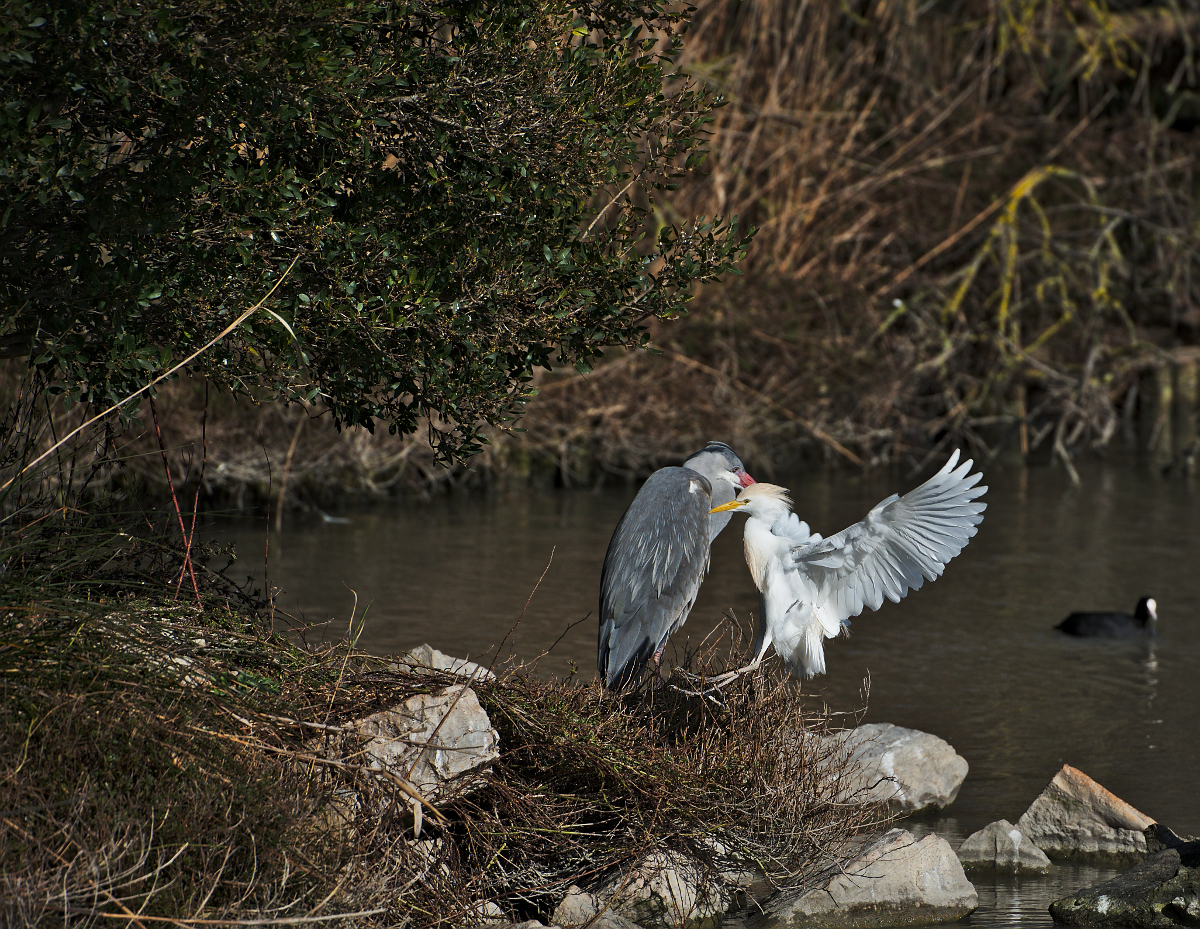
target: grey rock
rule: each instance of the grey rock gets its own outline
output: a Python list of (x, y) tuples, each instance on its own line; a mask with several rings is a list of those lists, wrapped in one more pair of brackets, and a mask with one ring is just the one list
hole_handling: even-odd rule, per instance
[[(1200, 926), (1200, 841), (1193, 840), (1162, 849), (1117, 877), (1056, 901), (1048, 908), (1056, 923), (1071, 926), (1112, 927), (1138, 927), (1142, 929), (1174, 929), (1181, 926)], [(1147, 830), (1153, 845), (1154, 826)]]
[(1017, 829), (1051, 857), (1122, 858), (1131, 860), (1143, 857), (1147, 850), (1144, 831), (1153, 821), (1084, 774), (1065, 764), (1041, 794), (1018, 820)]
[(399, 669), (419, 672), (426, 670), (435, 670), (448, 673), (474, 681), (493, 681), (497, 678), (493, 672), (469, 660), (451, 657), (427, 644), (425, 644), (397, 657), (397, 662)]
[(466, 925), (470, 926), (474, 929), (485, 926), (489, 929), (510, 929), (510, 927), (519, 926), (525, 929), (536, 929), (542, 925), (536, 921), (521, 923), (515, 923), (505, 916), (503, 909), (495, 902), (490, 900), (476, 903), (473, 908), (474, 912), (468, 914)]
[(834, 929), (847, 929), (942, 922), (959, 919), (977, 909), (978, 897), (953, 850), (944, 839), (931, 834), (918, 841), (905, 829), (892, 829), (887, 834), (866, 843), (851, 860), (834, 863), (819, 874), (812, 875), (802, 887), (775, 893), (761, 902), (763, 912), (739, 921), (748, 929)]
[(642, 926), (666, 929), (701, 929), (717, 924), (730, 907), (732, 900), (728, 889), (697, 862), (677, 852), (653, 852), (640, 860), (630, 871), (615, 876), (602, 883), (595, 893), (600, 902), (609, 904), (616, 913)]
[(852, 802), (887, 801), (897, 812), (907, 813), (930, 808), (943, 809), (954, 801), (968, 771), (968, 763), (945, 741), (934, 735), (885, 723), (865, 725), (829, 736), (838, 750), (832, 757), (835, 764), (845, 759), (859, 768), (844, 782), (841, 799)]
[(595, 917), (599, 909), (599, 901), (594, 895), (583, 890), (577, 885), (570, 885), (566, 895), (553, 912), (551, 920), (555, 925), (565, 927), (573, 927), (581, 925)]
[(473, 690), (463, 685), (454, 685), (432, 694), (419, 694), (394, 707), (353, 723), (352, 728), (367, 739), (362, 751), (370, 767), (385, 769), (409, 781), (428, 801), (471, 789), (489, 764), (499, 758), (499, 737)]
[(715, 836), (699, 837), (699, 842), (708, 847), (713, 855), (714, 866), (719, 873), (719, 881), (727, 887), (738, 891), (748, 889), (753, 885), (765, 880), (765, 876), (758, 864), (732, 852), (726, 844)]
[(601, 911), (602, 904), (595, 895), (584, 891), (576, 885), (572, 885), (550, 918), (553, 925), (569, 929), (590, 923), (589, 929), (640, 929), (632, 922), (609, 907)]
[(957, 855), (966, 868), (993, 868), (997, 870), (1016, 872), (1047, 872), (1052, 867), (1049, 858), (1032, 842), (1007, 820), (1000, 820), (969, 836), (960, 846)]

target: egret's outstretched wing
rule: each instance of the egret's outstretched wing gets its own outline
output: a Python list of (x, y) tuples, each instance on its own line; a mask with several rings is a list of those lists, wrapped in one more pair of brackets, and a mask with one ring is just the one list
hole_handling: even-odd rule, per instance
[(864, 520), (822, 541), (792, 548), (794, 569), (810, 581), (814, 606), (826, 625), (859, 615), (865, 605), (878, 610), (885, 596), (894, 602), (942, 574), (946, 563), (958, 554), (975, 533), (987, 505), (977, 500), (988, 488), (979, 484), (981, 473), (966, 475), (973, 463), (970, 459), (959, 466), (957, 449), (943, 468), (929, 480), (900, 498), (893, 494), (874, 507)]
[(794, 545), (804, 545), (813, 544), (822, 540), (822, 536), (817, 533), (813, 533), (807, 523), (799, 518), (795, 513), (788, 513), (785, 517), (781, 518), (772, 526), (771, 531), (774, 535), (790, 539)]
[(690, 610), (707, 569), (709, 554), (709, 515), (712, 487), (705, 477), (689, 469), (675, 467), (658, 470), (647, 480), (615, 529), (604, 562), (601, 581), (598, 668), (608, 686), (622, 685), (636, 677), (656, 650)]

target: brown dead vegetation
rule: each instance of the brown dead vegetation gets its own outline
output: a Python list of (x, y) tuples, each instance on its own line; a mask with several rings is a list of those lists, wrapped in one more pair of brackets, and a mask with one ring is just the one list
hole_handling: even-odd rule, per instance
[(744, 280), (704, 294), (698, 314), (663, 336), (688, 355), (815, 424), (866, 460), (892, 459), (924, 448), (948, 431), (983, 453), (1014, 426), (1024, 453), (1042, 435), (1065, 461), (1071, 450), (1107, 444), (1142, 371), (1175, 361), (1174, 353), (1200, 338), (1197, 260), (1195, 11), (1173, 5), (1135, 7), (1055, 0), (917, 4), (913, 2), (791, 3), (715, 0), (701, 5), (685, 48), (684, 70), (705, 76), (729, 96), (714, 126), (708, 178), (682, 189), (670, 207), (686, 215), (720, 210), (760, 227)]

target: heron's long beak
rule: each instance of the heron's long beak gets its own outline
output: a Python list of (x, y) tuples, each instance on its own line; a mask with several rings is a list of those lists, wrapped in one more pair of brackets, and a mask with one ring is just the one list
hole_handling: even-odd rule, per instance
[(743, 471), (740, 476), (740, 482), (742, 489), (756, 483), (755, 479), (750, 476), (748, 472)]
[(714, 513), (724, 511), (729, 511), (747, 505), (749, 501), (741, 499), (736, 499), (711, 509), (709, 513)]

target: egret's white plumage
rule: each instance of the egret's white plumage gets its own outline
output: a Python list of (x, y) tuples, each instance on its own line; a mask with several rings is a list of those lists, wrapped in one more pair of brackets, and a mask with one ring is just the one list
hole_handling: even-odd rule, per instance
[(737, 499), (713, 510), (746, 513), (745, 548), (747, 563), (761, 595), (758, 634), (753, 662), (724, 678), (728, 680), (759, 665), (771, 646), (795, 673), (810, 677), (825, 672), (823, 640), (838, 635), (865, 606), (878, 610), (885, 596), (894, 602), (941, 575), (947, 562), (958, 554), (976, 532), (986, 505), (978, 500), (988, 488), (979, 485), (981, 473), (969, 474), (971, 459), (958, 466), (959, 454), (956, 450), (941, 471), (903, 497), (893, 494), (874, 507), (863, 520), (828, 538), (821, 538), (793, 513), (786, 488), (760, 482), (745, 488)]

